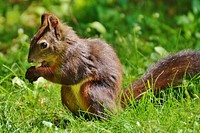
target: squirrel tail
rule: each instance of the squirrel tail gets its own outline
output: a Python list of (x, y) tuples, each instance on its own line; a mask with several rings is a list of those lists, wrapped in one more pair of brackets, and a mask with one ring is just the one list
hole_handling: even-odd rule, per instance
[(136, 99), (140, 99), (141, 98), (143, 93), (149, 88), (153, 88), (153, 89), (155, 93), (159, 91), (169, 87), (170, 85), (175, 86), (181, 84), (181, 80), (186, 76), (187, 77), (191, 77), (197, 75), (200, 71), (200, 51), (183, 51), (173, 55), (169, 56), (159, 61), (155, 64), (150, 67), (144, 75), (126, 88), (125, 89), (122, 94), (121, 101), (121, 106), (125, 108), (128, 103), (129, 105), (130, 100), (134, 98)]

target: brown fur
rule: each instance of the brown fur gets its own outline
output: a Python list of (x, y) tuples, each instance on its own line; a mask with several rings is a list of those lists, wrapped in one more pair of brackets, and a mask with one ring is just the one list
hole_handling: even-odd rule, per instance
[(149, 82), (152, 89), (154, 89), (155, 93), (159, 90), (162, 90), (172, 85), (174, 86), (180, 84), (185, 75), (186, 77), (190, 76), (194, 76), (200, 72), (200, 60), (199, 62), (200, 52), (198, 51), (183, 51), (181, 52), (170, 56), (158, 62), (150, 68), (149, 69), (140, 79), (136, 81), (130, 86), (126, 88), (122, 97), (121, 103), (124, 108), (126, 102), (133, 93), (134, 95), (133, 97), (137, 99), (141, 98), (143, 92), (144, 92), (149, 88), (147, 82)]
[[(32, 39), (28, 59), (29, 62), (43, 63), (40, 67), (30, 67), (26, 73), (26, 78), (31, 82), (35, 81), (39, 77), (41, 76), (53, 82), (62, 84), (61, 94), (62, 98), (62, 103), (74, 113), (77, 114), (78, 110), (80, 109), (102, 116), (106, 109), (116, 114), (118, 107), (118, 102), (122, 84), (122, 66), (114, 50), (106, 43), (98, 39), (80, 39), (71, 28), (63, 23), (55, 16), (51, 14), (43, 14), (41, 21), (41, 25), (38, 31)], [(139, 99), (148, 88), (147, 82), (149, 82), (151, 87), (157, 92), (158, 90), (167, 88), (170, 84), (177, 85), (184, 75), (184, 74), (193, 76), (200, 72), (200, 60), (199, 62), (200, 52), (189, 51), (187, 52), (181, 52), (175, 55), (170, 56), (160, 61), (151, 67), (141, 78), (125, 89), (122, 95), (121, 102), (121, 106), (125, 108), (125, 102), (128, 102), (130, 98), (134, 98)], [(76, 93), (81, 96), (77, 99), (73, 87), (74, 86), (80, 84), (80, 87)], [(43, 41), (48, 44), (46, 48), (41, 47)], [(81, 100), (84, 102), (77, 103)]]

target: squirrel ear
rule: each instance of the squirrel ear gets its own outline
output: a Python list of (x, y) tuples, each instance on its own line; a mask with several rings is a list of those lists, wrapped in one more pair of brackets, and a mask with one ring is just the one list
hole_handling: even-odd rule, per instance
[(57, 17), (51, 14), (47, 13), (46, 13), (42, 15), (41, 20), (41, 25), (38, 31), (37, 32), (31, 40), (31, 44), (35, 44), (42, 35), (43, 37), (43, 35), (47, 30), (51, 30), (54, 29), (54, 32), (57, 39), (60, 39), (61, 37), (61, 29), (59, 25), (59, 21)]
[(59, 22), (58, 18), (52, 15), (48, 17), (48, 21), (49, 27), (50, 30), (54, 28), (57, 28)]
[(52, 29), (57, 27), (59, 22), (58, 18), (55, 16), (51, 14), (46, 13), (42, 15), (41, 20), (41, 27), (44, 27), (42, 26), (47, 27), (47, 25), (50, 30), (52, 30)]
[(41, 24), (40, 28), (45, 27), (45, 29), (48, 25), (48, 20), (47, 22), (48, 18), (49, 15), (51, 15), (46, 13), (42, 15), (41, 18)]
[(51, 30), (54, 29), (55, 30), (55, 34), (58, 39), (60, 38), (60, 32), (59, 23), (59, 19), (55, 16), (51, 14), (46, 13), (42, 15), (41, 20), (41, 27), (48, 27), (50, 31)]

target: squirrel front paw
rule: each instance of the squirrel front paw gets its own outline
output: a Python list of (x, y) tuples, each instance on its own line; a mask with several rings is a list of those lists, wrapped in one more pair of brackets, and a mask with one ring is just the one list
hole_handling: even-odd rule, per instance
[(28, 69), (27, 70), (27, 71), (25, 75), (25, 78), (29, 80), (30, 83), (34, 83), (32, 82), (35, 81), (40, 77), (38, 72), (36, 68), (34, 67), (36, 66), (32, 66)]

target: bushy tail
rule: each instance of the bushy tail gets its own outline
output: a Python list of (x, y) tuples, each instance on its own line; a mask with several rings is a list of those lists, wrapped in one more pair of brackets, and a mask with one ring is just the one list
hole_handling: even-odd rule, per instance
[(145, 74), (131, 85), (126, 88), (122, 94), (121, 101), (121, 106), (125, 108), (126, 105), (132, 98), (139, 99), (142, 97), (143, 92), (145, 92), (149, 86), (155, 91), (155, 94), (158, 90), (162, 90), (169, 87), (169, 85), (175, 86), (176, 85), (180, 84), (184, 76), (190, 76), (189, 77), (197, 75), (200, 71), (200, 51), (183, 51), (174, 55), (168, 56), (168, 57), (161, 60), (154, 65), (151, 66)]

